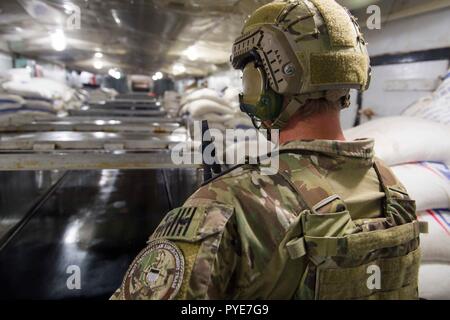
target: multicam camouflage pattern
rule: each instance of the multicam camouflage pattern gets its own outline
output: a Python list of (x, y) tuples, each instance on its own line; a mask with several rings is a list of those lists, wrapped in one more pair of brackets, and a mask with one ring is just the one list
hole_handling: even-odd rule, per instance
[[(417, 272), (420, 255), (414, 202), (410, 200), (405, 189), (388, 168), (373, 157), (373, 140), (360, 140), (349, 142), (319, 140), (289, 142), (281, 147), (279, 173), (271, 176), (261, 175), (258, 166), (244, 166), (236, 169), (202, 187), (187, 200), (182, 209), (176, 209), (180, 217), (197, 208), (188, 226), (171, 211), (149, 241), (164, 239), (172, 241), (182, 250), (186, 263), (182, 287), (175, 299), (345, 299), (417, 298)], [(377, 264), (383, 272), (381, 289), (373, 291), (366, 286), (367, 266)], [(123, 285), (114, 297), (124, 299)], [(174, 231), (178, 227), (183, 234)]]

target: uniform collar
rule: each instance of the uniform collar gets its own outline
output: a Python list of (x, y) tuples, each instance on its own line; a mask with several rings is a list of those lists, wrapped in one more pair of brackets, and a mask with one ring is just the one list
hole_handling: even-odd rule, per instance
[(317, 152), (340, 156), (353, 157), (367, 159), (372, 159), (374, 156), (374, 139), (358, 139), (353, 141), (324, 140), (299, 140), (286, 142), (280, 146), (280, 150), (300, 150)]

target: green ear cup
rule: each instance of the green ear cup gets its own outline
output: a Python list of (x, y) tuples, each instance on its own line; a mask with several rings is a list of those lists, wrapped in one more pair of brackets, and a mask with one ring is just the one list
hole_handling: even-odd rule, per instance
[(241, 98), (241, 111), (245, 112), (250, 115), (255, 117), (260, 120), (272, 120), (276, 119), (279, 115), (282, 109), (283, 103), (283, 97), (271, 89), (269, 88), (263, 92), (256, 104), (249, 104), (243, 103)]
[(256, 64), (250, 61), (243, 70), (243, 74), (242, 78), (243, 82), (243, 92), (240, 98), (241, 110), (253, 117), (257, 118), (259, 120), (274, 120), (280, 114), (283, 104), (283, 96), (275, 92), (266, 82), (266, 77), (263, 71), (254, 65)]

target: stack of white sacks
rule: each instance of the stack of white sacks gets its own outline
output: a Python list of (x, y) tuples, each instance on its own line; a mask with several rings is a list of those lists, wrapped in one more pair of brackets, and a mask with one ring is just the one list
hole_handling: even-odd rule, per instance
[(98, 103), (111, 100), (115, 98), (118, 94), (118, 93), (115, 89), (102, 87), (96, 89), (87, 91), (85, 90), (79, 90), (81, 94), (85, 96), (85, 100), (90, 102), (91, 103)]
[[(182, 97), (180, 101), (181, 107), (178, 114), (181, 116), (187, 115), (191, 121), (195, 121), (208, 120), (209, 128), (219, 130), (223, 133), (228, 129), (241, 129), (245, 130), (254, 128), (252, 122), (248, 116), (239, 109), (239, 90), (234, 88), (227, 88), (222, 94), (212, 89), (204, 88), (189, 92)], [(233, 135), (228, 135), (224, 134), (223, 148), (219, 147), (217, 140), (216, 143), (216, 158), (226, 162), (226, 158), (225, 154), (234, 154), (234, 160), (227, 164), (235, 164), (244, 161), (246, 155), (257, 155), (252, 150), (258, 150), (257, 135), (255, 130), (245, 141), (240, 142), (236, 141)], [(201, 141), (194, 141), (192, 145), (194, 149), (198, 150)], [(244, 155), (239, 151), (246, 150)]]
[(51, 79), (41, 78), (34, 78), (30, 76), (29, 70), (25, 69), (10, 69), (7, 73), (0, 86), (0, 121), (8, 121), (14, 118), (23, 118), (29, 116), (46, 117), (50, 117), (55, 115), (59, 112), (80, 107), (83, 102), (83, 97), (74, 90), (64, 84)]
[(422, 264), (419, 277), (419, 293), (421, 298), (430, 299), (450, 299), (450, 141), (450, 77), (448, 77), (434, 93), (407, 109), (402, 116), (382, 118), (345, 131), (348, 140), (366, 137), (374, 138), (376, 156), (387, 162), (408, 191), (411, 197), (416, 200), (419, 221), (427, 221), (429, 225), (429, 233), (421, 235), (422, 255)]
[(180, 99), (181, 107), (179, 114), (182, 115), (189, 115), (193, 121), (208, 120), (209, 127), (221, 130), (239, 128), (248, 128), (253, 127), (252, 123), (249, 117), (242, 113), (239, 109), (238, 90), (229, 87), (222, 95), (213, 89), (204, 88), (190, 92)]

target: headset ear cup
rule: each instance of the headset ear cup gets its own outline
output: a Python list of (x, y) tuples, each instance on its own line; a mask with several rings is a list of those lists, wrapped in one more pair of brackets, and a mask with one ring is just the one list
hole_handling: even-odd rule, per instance
[(258, 112), (257, 116), (263, 120), (273, 120), (277, 118), (281, 111), (283, 104), (283, 96), (277, 93), (270, 88), (269, 88), (264, 91), (258, 104)]
[(281, 112), (283, 105), (283, 96), (275, 92), (270, 88), (264, 91), (255, 105), (246, 104), (241, 101), (240, 106), (240, 110), (258, 119), (263, 121), (268, 120), (273, 120), (277, 118)]
[(276, 119), (281, 112), (283, 105), (283, 96), (274, 91), (267, 83), (267, 78), (264, 71), (257, 61), (248, 63), (244, 68), (242, 77), (244, 86), (243, 92), (239, 97), (240, 109), (251, 117), (257, 118), (259, 120), (263, 121)]

